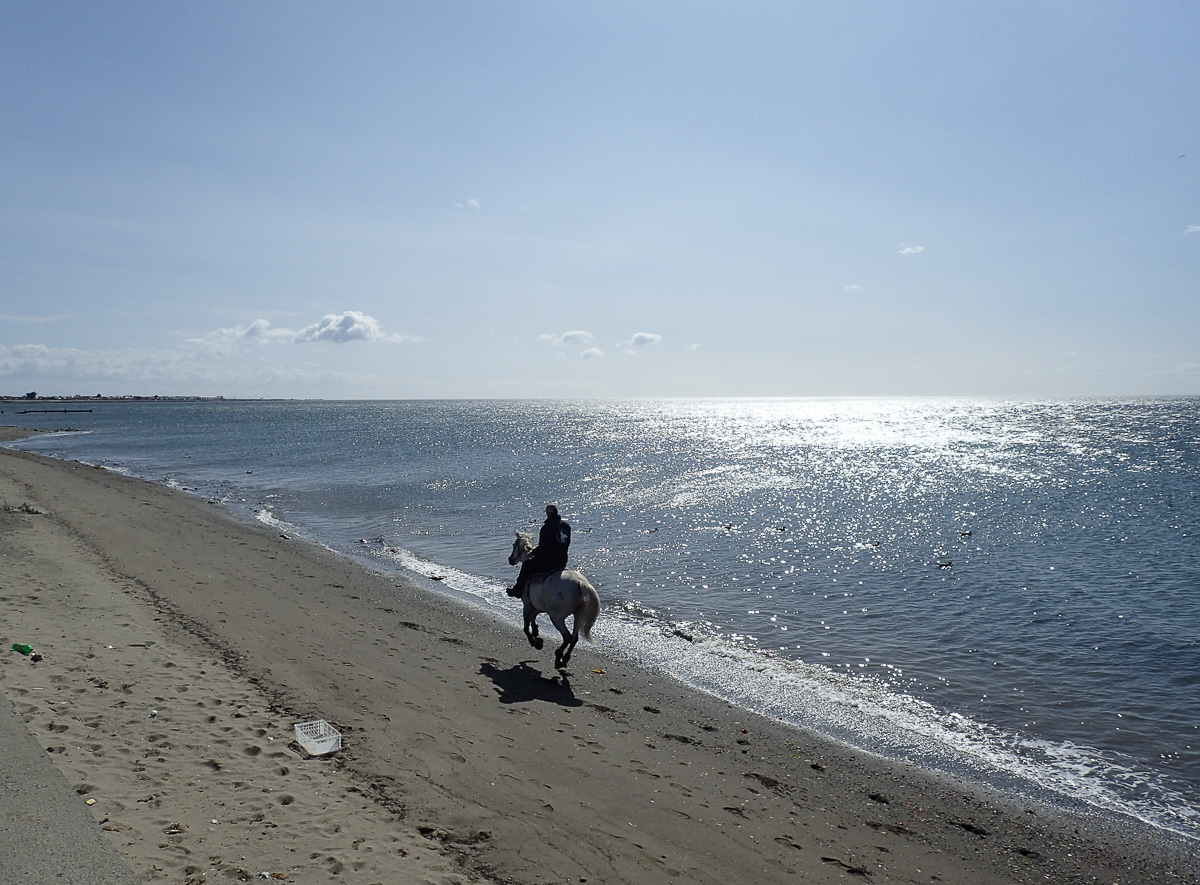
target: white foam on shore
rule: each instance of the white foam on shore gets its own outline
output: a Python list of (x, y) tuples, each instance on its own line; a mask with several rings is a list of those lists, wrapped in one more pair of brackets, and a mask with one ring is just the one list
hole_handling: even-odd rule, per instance
[(446, 567), (406, 549), (390, 545), (381, 540), (363, 542), (368, 545), (368, 552), (375, 558), (436, 583), (458, 596), (464, 596), (475, 603), (484, 605), (491, 612), (509, 613), (512, 609), (512, 601), (505, 592), (505, 586), (495, 581), (452, 568)]
[[(332, 549), (307, 535), (301, 527), (276, 517), (271, 509), (260, 504), (259, 509), (252, 510), (255, 520), (263, 524), (269, 526), (289, 535), (303, 538), (325, 547), (335, 553), (339, 552)], [(228, 505), (232, 502), (224, 499), (221, 503)]]
[(637, 631), (646, 636), (635, 654), (684, 682), (736, 704), (867, 752), (948, 774), (957, 779), (983, 783), (1009, 795), (1055, 804), (1080, 803), (1113, 814), (1126, 816), (1185, 838), (1200, 841), (1200, 814), (1193, 799), (1158, 773), (1137, 769), (1132, 759), (1120, 759), (1091, 747), (1027, 738), (934, 706), (873, 680), (839, 673), (818, 664), (790, 661), (716, 637), (690, 642), (657, 626), (624, 622), (616, 632), (626, 641)]

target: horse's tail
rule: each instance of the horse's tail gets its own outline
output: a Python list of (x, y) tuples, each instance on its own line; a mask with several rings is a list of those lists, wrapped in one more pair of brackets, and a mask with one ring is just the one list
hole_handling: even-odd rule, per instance
[(580, 632), (589, 642), (593, 642), (590, 632), (600, 613), (600, 602), (596, 589), (584, 579), (581, 586), (582, 594), (581, 607), (575, 616), (580, 628)]

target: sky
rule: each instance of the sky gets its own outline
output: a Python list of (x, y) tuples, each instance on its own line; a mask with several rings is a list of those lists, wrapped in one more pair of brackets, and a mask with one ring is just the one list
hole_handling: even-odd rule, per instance
[(0, 2), (0, 394), (184, 395), (329, 399), (869, 396), (1055, 397), (1200, 394), (1200, 9), (1193, 2), (655, 2), (205, 2)]

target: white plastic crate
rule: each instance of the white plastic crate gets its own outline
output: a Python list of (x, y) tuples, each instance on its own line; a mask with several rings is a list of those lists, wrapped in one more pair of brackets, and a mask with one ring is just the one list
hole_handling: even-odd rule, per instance
[(320, 719), (314, 721), (294, 724), (294, 731), (297, 742), (311, 755), (322, 755), (341, 749), (341, 733), (324, 720)]

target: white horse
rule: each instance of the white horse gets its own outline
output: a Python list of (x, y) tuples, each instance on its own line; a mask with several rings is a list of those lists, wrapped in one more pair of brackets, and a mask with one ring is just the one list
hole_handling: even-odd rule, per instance
[[(600, 600), (595, 589), (581, 573), (571, 570), (560, 570), (543, 575), (537, 575), (528, 580), (522, 596), (524, 611), (524, 631), (532, 647), (540, 650), (543, 646), (536, 621), (538, 614), (546, 612), (563, 637), (563, 644), (555, 651), (555, 668), (566, 668), (580, 634), (591, 642), (590, 631), (600, 612)], [(518, 531), (508, 560), (510, 565), (526, 562), (534, 548), (531, 536)], [(569, 616), (573, 616), (573, 631), (567, 631), (565, 620)]]

